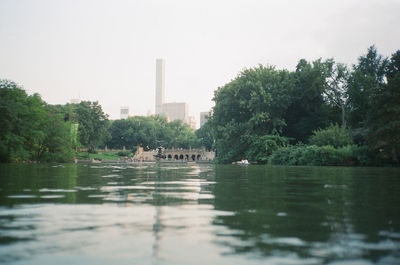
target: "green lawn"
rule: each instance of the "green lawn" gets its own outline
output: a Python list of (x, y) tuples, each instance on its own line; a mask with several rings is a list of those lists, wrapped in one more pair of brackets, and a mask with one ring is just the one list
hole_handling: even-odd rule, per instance
[(78, 152), (77, 155), (77, 159), (82, 160), (90, 160), (94, 159), (99, 160), (118, 160), (120, 159), (120, 155), (119, 157), (118, 152), (114, 152), (108, 151), (107, 152), (97, 153), (98, 154), (93, 154), (86, 152)]

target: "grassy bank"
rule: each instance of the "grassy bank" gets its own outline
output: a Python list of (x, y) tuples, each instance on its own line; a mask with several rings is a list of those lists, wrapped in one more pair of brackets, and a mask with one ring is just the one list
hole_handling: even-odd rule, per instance
[(77, 159), (80, 160), (93, 160), (91, 159), (100, 160), (118, 160), (122, 157), (130, 157), (134, 155), (132, 153), (119, 151), (120, 152), (114, 151), (116, 152), (109, 151), (105, 151), (107, 152), (98, 153), (92, 154), (94, 153), (82, 152), (78, 152), (77, 155)]

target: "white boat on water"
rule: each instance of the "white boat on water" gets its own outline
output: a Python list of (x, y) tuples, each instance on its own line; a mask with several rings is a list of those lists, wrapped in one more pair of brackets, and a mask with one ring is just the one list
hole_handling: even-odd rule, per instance
[(234, 162), (235, 164), (240, 165), (249, 165), (250, 164), (247, 159), (243, 159), (240, 161)]

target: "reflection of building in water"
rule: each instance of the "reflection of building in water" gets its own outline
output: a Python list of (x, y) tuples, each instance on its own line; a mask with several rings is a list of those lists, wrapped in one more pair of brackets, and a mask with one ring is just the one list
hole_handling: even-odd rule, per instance
[[(158, 264), (157, 259), (159, 259), (158, 255), (162, 247), (162, 231), (164, 226), (163, 223), (163, 209), (161, 205), (165, 202), (165, 197), (161, 194), (163, 191), (161, 188), (161, 184), (156, 181), (155, 180), (154, 188), (155, 188), (152, 194), (153, 200), (152, 204), (156, 210), (154, 218), (153, 228), (154, 244), (153, 242), (152, 252), (153, 250), (152, 257), (157, 260), (153, 263)], [(157, 173), (157, 178), (160, 179), (162, 174), (161, 170), (159, 167)]]
[(154, 224), (153, 225), (153, 231), (154, 241), (152, 249), (152, 254), (153, 258), (158, 258), (159, 251), (161, 250), (162, 230), (163, 225), (162, 224), (162, 217), (163, 213), (162, 211), (162, 207), (158, 206), (154, 208), (156, 209)]

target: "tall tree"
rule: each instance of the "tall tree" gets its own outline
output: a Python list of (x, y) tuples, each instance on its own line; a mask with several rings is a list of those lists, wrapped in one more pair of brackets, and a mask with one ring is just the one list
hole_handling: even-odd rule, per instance
[(255, 68), (244, 70), (238, 77), (216, 91), (214, 97), (215, 105), (212, 117), (210, 121), (212, 126), (215, 138), (215, 144), (220, 162), (225, 163), (235, 160), (241, 160), (249, 147), (249, 136), (256, 135), (276, 134), (282, 131), (286, 124), (283, 118), (287, 108), (291, 102), (290, 94), (293, 87), (293, 81), (288, 71), (282, 70), (278, 71), (272, 66), (265, 67), (261, 65)]
[(52, 112), (53, 108), (45, 103), (38, 94), (29, 95), (19, 86), (14, 82), (6, 80), (0, 80), (0, 161), (4, 162), (15, 161), (33, 160), (50, 161), (68, 161), (72, 158), (73, 152), (71, 146), (70, 128), (69, 123), (65, 122), (62, 116)]
[(207, 121), (204, 125), (195, 132), (200, 142), (200, 145), (205, 147), (208, 150), (212, 150), (214, 147), (214, 142), (215, 140), (213, 131), (211, 125), (211, 123)]
[(349, 77), (347, 94), (348, 92), (349, 99), (348, 101), (350, 122), (353, 128), (363, 128), (364, 132), (368, 127), (368, 123), (371, 117), (372, 109), (372, 101), (378, 91), (385, 83), (385, 74), (388, 63), (388, 59), (378, 54), (377, 50), (374, 46), (370, 46), (368, 49), (366, 54), (358, 58), (358, 64), (353, 66), (353, 71)]
[(315, 129), (327, 127), (330, 122), (329, 113), (330, 109), (325, 102), (324, 98), (324, 94), (326, 90), (326, 81), (330, 74), (327, 65), (331, 63), (330, 61), (326, 62), (319, 59), (311, 63), (307, 62), (305, 59), (301, 59), (297, 65), (296, 70), (293, 74), (295, 85), (293, 90), (291, 90), (290, 96), (292, 100), (285, 116), (285, 120), (288, 125), (285, 129), (283, 135), (300, 141), (305, 142)]
[(79, 124), (79, 140), (81, 144), (88, 147), (89, 151), (93, 151), (97, 146), (106, 141), (109, 136), (107, 129), (109, 124), (108, 117), (103, 111), (101, 105), (97, 102), (83, 101), (79, 104), (76, 104), (74, 111), (76, 114), (75, 118)]
[(367, 138), (371, 149), (377, 154), (378, 158), (391, 163), (399, 164), (400, 148), (400, 50), (392, 55), (386, 71), (387, 84), (383, 84), (377, 87), (371, 102), (371, 109), (369, 123), (369, 128)]
[(335, 63), (333, 59), (329, 59), (325, 61), (326, 71), (326, 79), (325, 81), (326, 87), (323, 93), (328, 103), (329, 104), (340, 109), (341, 113), (341, 123), (342, 129), (346, 127), (346, 111), (348, 99), (347, 90), (347, 81), (349, 77), (349, 71), (346, 65), (339, 63)]

